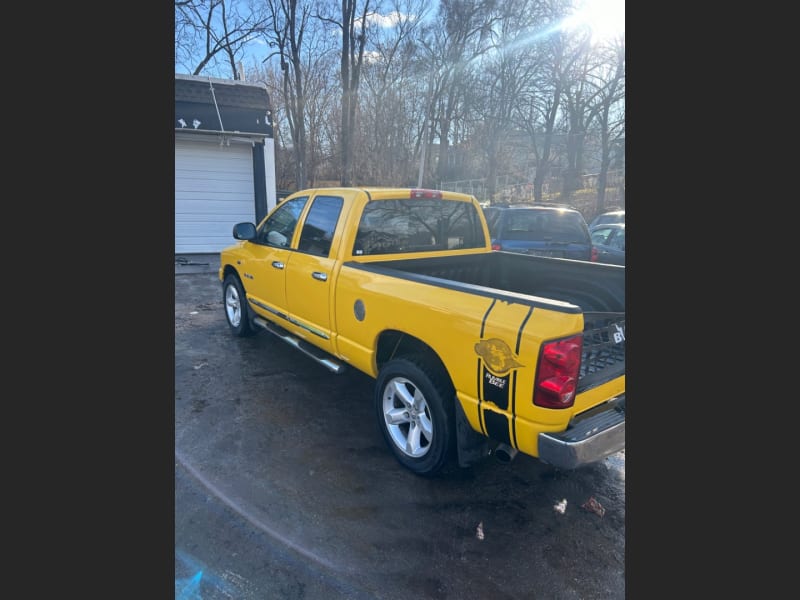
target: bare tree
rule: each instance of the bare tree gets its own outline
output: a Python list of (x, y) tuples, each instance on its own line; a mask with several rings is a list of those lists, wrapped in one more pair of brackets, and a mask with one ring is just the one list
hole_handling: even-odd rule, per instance
[(307, 5), (301, 6), (298, 13), (298, 0), (267, 0), (267, 8), (269, 15), (270, 28), (266, 35), (270, 47), (275, 49), (262, 62), (266, 62), (274, 57), (278, 57), (281, 76), (281, 86), (286, 120), (289, 126), (294, 161), (295, 183), (299, 190), (307, 186), (306, 155), (305, 106), (306, 102), (304, 72), (302, 62), (303, 39), (311, 10)]
[(357, 180), (385, 184), (406, 184), (413, 178), (416, 123), (420, 117), (425, 91), (415, 71), (417, 62), (416, 35), (428, 10), (426, 0), (391, 0), (383, 19), (385, 27), (375, 26), (371, 45), (372, 51), (365, 57), (359, 103), (359, 120), (357, 131), (360, 141), (354, 157)]
[(539, 25), (541, 35), (537, 46), (541, 53), (541, 69), (538, 76), (521, 96), (521, 101), (515, 110), (515, 123), (528, 134), (534, 161), (533, 195), (535, 201), (542, 201), (544, 185), (557, 158), (556, 145), (568, 129), (563, 114), (564, 94), (571, 84), (576, 64), (581, 55), (574, 51), (568, 34), (559, 26), (569, 7), (569, 3), (562, 0), (553, 0), (543, 5), (544, 17)]
[(561, 58), (561, 45), (556, 41), (552, 43), (554, 61), (548, 67), (554, 77), (542, 77), (538, 79), (536, 87), (528, 89), (523, 95), (523, 103), (519, 106), (517, 120), (521, 129), (527, 132), (534, 159), (535, 169), (533, 184), (534, 201), (542, 201), (543, 184), (550, 171), (551, 165), (551, 155), (556, 129), (556, 121), (559, 113), (563, 88), (562, 81), (558, 75)]
[(356, 109), (358, 102), (358, 91), (366, 41), (367, 18), (370, 8), (370, 0), (365, 0), (357, 19), (357, 0), (342, 0), (342, 46), (341, 69), (342, 92), (341, 131), (341, 185), (351, 185), (353, 181), (353, 157), (354, 153), (353, 136), (355, 130), (356, 114)]
[(607, 76), (598, 79), (598, 96), (599, 100), (597, 114), (601, 140), (601, 157), (597, 185), (596, 213), (604, 212), (605, 208), (605, 199), (607, 183), (607, 177), (611, 162), (611, 154), (614, 143), (620, 139), (624, 139), (625, 131), (625, 113), (624, 109), (625, 91), (625, 47), (624, 36), (613, 41), (609, 49), (612, 60), (608, 62), (609, 68), (606, 72)]
[(437, 26), (430, 29), (428, 38), (422, 42), (429, 63), (428, 70), (431, 78), (430, 101), (427, 113), (428, 120), (426, 145), (431, 146), (438, 137), (437, 178), (440, 182), (447, 177), (449, 148), (453, 124), (460, 111), (464, 113), (462, 104), (465, 92), (470, 85), (474, 72), (473, 61), (493, 47), (493, 25), (499, 18), (495, 12), (496, 0), (440, 0), (439, 11), (437, 15)]
[[(587, 135), (592, 131), (596, 137), (599, 132), (601, 151), (599, 183), (603, 188), (598, 201), (601, 205), (610, 158), (610, 107), (619, 99), (618, 92), (623, 84), (624, 68), (624, 41), (620, 47), (601, 42), (590, 46), (591, 32), (585, 32), (584, 37), (579, 40), (576, 50), (582, 57), (576, 64), (576, 69), (564, 93), (565, 101), (564, 106), (569, 125), (569, 131), (566, 147), (566, 165), (563, 175), (562, 197), (569, 199), (574, 191), (583, 187), (581, 177), (584, 172), (584, 154)], [(602, 154), (605, 150), (607, 165), (603, 166)]]
[(594, 91), (587, 81), (593, 67), (594, 55), (591, 48), (591, 30), (581, 29), (565, 35), (569, 45), (569, 51), (574, 60), (571, 61), (572, 71), (565, 73), (564, 100), (563, 106), (568, 126), (566, 141), (566, 151), (565, 164), (562, 174), (562, 198), (568, 202), (574, 191), (582, 188), (585, 140), (591, 123), (595, 119)]
[(541, 18), (539, 11), (540, 3), (536, 0), (512, 0), (502, 5), (501, 21), (496, 24), (497, 47), (489, 53), (481, 64), (477, 87), (473, 90), (471, 102), (474, 126), (471, 134), (480, 138), (482, 142), (478, 147), (482, 149), (485, 157), (484, 170), (486, 177), (486, 195), (491, 198), (496, 195), (501, 165), (505, 170), (504, 175), (511, 176), (516, 180), (526, 180), (524, 152), (519, 146), (513, 122), (514, 113), (524, 92), (531, 87), (540, 67), (540, 60), (535, 43), (536, 25)]
[[(599, 161), (597, 207), (603, 207), (608, 175), (624, 135), (624, 46), (586, 49), (576, 34), (562, 28), (562, 19), (571, 11), (574, 0), (446, 0), (431, 5), (423, 0), (343, 0), (341, 7), (322, 0), (175, 0), (175, 61), (195, 74), (222, 72), (237, 79), (245, 47), (256, 36), (270, 44), (263, 61), (254, 58), (255, 67), (246, 76), (266, 82), (272, 101), (277, 170), (285, 187), (312, 187), (323, 181), (337, 181), (342, 185), (360, 184), (440, 186), (448, 180), (486, 178), (487, 200), (500, 187), (500, 176), (518, 183), (533, 180), (533, 198), (543, 200), (554, 177), (563, 177), (561, 191), (565, 198), (576, 188), (585, 163)], [(438, 10), (433, 19), (422, 19), (427, 10)]]
[[(358, 94), (367, 39), (369, 20), (377, 14), (380, 0), (361, 0), (362, 4), (359, 9), (359, 0), (342, 0), (340, 13), (335, 15), (331, 12), (320, 12), (318, 16), (322, 22), (336, 27), (339, 31), (341, 42), (340, 79), (342, 88), (339, 141), (340, 167), (340, 185), (351, 185), (353, 181), (353, 171), (354, 141), (358, 101)], [(321, 4), (321, 10), (327, 10)]]
[(227, 65), (232, 79), (239, 79), (240, 75), (237, 66), (239, 59), (243, 57), (246, 45), (262, 33), (267, 23), (263, 8), (256, 0), (248, 3), (244, 0), (175, 0), (176, 42), (176, 62), (185, 66), (193, 75), (197, 75), (209, 69), (220, 69), (222, 64)]

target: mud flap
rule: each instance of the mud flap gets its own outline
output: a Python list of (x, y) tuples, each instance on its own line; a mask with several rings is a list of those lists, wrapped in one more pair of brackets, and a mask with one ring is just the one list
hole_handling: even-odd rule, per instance
[(458, 463), (460, 467), (468, 467), (474, 464), (486, 456), (490, 453), (488, 438), (479, 433), (472, 428), (466, 416), (458, 399), (454, 399), (455, 407), (455, 420), (456, 422)]

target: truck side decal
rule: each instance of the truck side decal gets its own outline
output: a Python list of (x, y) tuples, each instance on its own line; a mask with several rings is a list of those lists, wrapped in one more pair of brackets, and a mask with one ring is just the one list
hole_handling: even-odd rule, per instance
[[(495, 337), (482, 339), (474, 345), (474, 351), (479, 356), (478, 367), (478, 406), (479, 420), (482, 430), (491, 437), (516, 446), (515, 400), (516, 392), (516, 369), (526, 366), (518, 360), (523, 331), (531, 316), (533, 308), (529, 307), (518, 328), (514, 350), (502, 339)], [(483, 407), (482, 402), (491, 402), (503, 411), (508, 411), (510, 403), (511, 423), (508, 417)], [(497, 303), (493, 301), (483, 318), (481, 326), (481, 339), (485, 333), (489, 314)]]
[[(510, 372), (512, 369), (524, 366), (515, 359), (514, 353), (504, 340), (497, 338), (490, 338), (476, 343), (474, 347), (475, 352), (482, 358), (485, 364), (492, 373), (502, 376)], [(501, 388), (505, 386), (498, 384), (494, 385)]]

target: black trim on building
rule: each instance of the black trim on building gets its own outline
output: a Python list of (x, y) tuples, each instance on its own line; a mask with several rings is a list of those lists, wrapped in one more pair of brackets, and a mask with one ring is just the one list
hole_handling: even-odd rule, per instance
[(266, 186), (265, 151), (265, 145), (262, 141), (261, 143), (254, 143), (252, 151), (255, 207), (256, 223), (258, 223), (266, 216), (268, 209), (267, 203)]

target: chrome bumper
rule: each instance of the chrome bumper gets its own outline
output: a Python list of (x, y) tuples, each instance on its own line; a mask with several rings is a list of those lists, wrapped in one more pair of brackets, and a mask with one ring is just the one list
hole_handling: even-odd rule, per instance
[(601, 460), (625, 448), (625, 395), (623, 394), (598, 407), (594, 408), (578, 418), (566, 431), (559, 433), (539, 433), (538, 444), (539, 460), (563, 469), (571, 469)]

